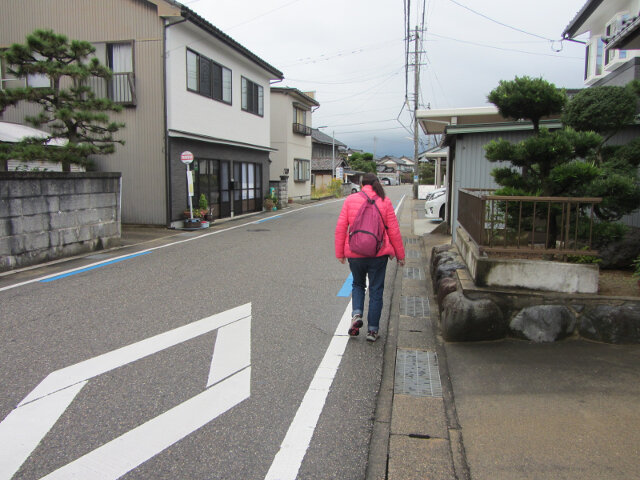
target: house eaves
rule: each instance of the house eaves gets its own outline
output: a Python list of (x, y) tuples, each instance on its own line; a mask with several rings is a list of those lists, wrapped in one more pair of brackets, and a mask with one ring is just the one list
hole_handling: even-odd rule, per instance
[(292, 87), (271, 87), (270, 91), (273, 93), (279, 93), (290, 96), (294, 99), (294, 104), (298, 103), (302, 108), (307, 109), (314, 106), (319, 108), (320, 104), (318, 101), (297, 89)]
[(179, 130), (168, 129), (169, 136), (173, 138), (185, 138), (193, 140), (197, 140), (209, 143), (245, 148), (253, 150), (271, 152), (275, 152), (279, 150), (277, 149), (265, 146), (251, 144), (213, 137), (205, 135), (196, 134)]
[[(533, 130), (533, 124), (529, 121), (520, 121), (516, 122), (508, 122), (481, 124), (455, 125), (449, 125), (445, 130), (445, 135), (442, 142), (442, 147), (450, 146), (456, 135), (475, 133), (496, 133), (516, 131), (522, 131)], [(545, 128), (550, 130), (562, 128), (563, 124), (559, 119), (552, 119), (548, 120), (541, 120), (540, 127)]]
[(441, 134), (445, 132), (445, 128), (450, 125), (461, 124), (468, 124), (491, 123), (506, 120), (499, 113), (497, 107), (493, 106), (487, 106), (483, 107), (476, 107), (445, 109), (423, 110), (416, 111), (416, 117), (425, 134)]
[(181, 16), (233, 49), (271, 74), (277, 79), (283, 80), (284, 76), (282, 72), (265, 61), (253, 53), (193, 11), (185, 6), (174, 2), (181, 7)]
[(616, 12), (627, 10), (628, 0), (592, 0), (588, 0), (564, 30), (562, 34), (562, 38), (567, 39), (572, 39), (587, 32), (594, 32), (598, 34), (603, 31), (606, 24)]

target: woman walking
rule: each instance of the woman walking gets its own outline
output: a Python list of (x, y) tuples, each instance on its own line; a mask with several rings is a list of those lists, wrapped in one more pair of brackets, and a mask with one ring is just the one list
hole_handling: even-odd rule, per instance
[[(335, 231), (335, 256), (343, 265), (348, 258), (353, 279), (352, 290), (352, 323), (348, 332), (350, 336), (359, 336), (359, 330), (363, 325), (362, 319), (364, 307), (366, 284), (366, 277), (369, 277), (369, 288), (368, 329), (367, 340), (373, 342), (378, 338), (379, 323), (383, 304), (384, 283), (388, 258), (397, 258), (399, 265), (404, 266), (405, 262), (405, 254), (401, 235), (397, 219), (391, 202), (386, 196), (383, 188), (376, 175), (368, 173), (363, 176), (362, 183), (362, 189), (360, 193), (350, 195), (345, 201), (338, 219)], [(363, 256), (352, 252), (349, 243), (350, 226), (352, 226), (361, 207), (368, 199), (372, 199), (380, 213), (380, 219), (384, 226), (384, 231), (382, 244), (375, 256)]]

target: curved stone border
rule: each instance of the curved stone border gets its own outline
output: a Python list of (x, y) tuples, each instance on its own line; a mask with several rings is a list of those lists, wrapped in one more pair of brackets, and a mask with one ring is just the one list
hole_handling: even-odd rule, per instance
[(514, 289), (493, 291), (486, 289), (464, 291), (460, 281), (460, 271), (466, 271), (466, 266), (456, 247), (448, 244), (432, 248), (430, 268), (434, 291), (439, 305), (441, 330), (444, 339), (448, 341), (471, 341), (494, 340), (509, 336), (535, 342), (552, 342), (571, 337), (579, 337), (606, 343), (621, 344), (640, 344), (640, 301), (626, 298), (600, 297), (593, 295), (577, 295), (519, 291)]

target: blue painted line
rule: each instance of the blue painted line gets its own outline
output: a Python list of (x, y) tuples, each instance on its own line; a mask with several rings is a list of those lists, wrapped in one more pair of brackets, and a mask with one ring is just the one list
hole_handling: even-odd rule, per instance
[(347, 278), (337, 295), (339, 297), (347, 297), (351, 296), (353, 279), (352, 274), (350, 274)]
[(271, 220), (283, 216), (280, 214), (278, 215), (276, 215), (269, 217), (263, 219), (255, 222), (253, 223), (263, 223), (263, 222)]
[(99, 268), (108, 265), (116, 263), (136, 257), (147, 254), (152, 253), (147, 251), (131, 255), (102, 263), (85, 268), (66, 273), (56, 276), (40, 280), (40, 282), (45, 283), (60, 279), (81, 273)]

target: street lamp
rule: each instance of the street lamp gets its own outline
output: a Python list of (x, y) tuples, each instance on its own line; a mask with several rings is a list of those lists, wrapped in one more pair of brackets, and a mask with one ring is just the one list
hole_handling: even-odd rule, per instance
[[(336, 178), (335, 177), (335, 130), (332, 130), (332, 179)], [(320, 126), (316, 128), (318, 129), (325, 128), (328, 128), (328, 126)]]

